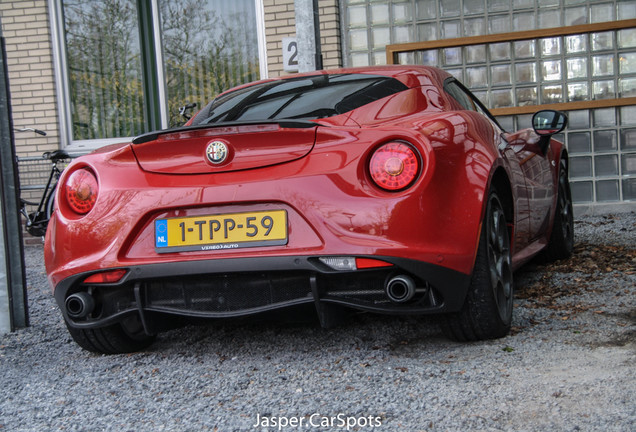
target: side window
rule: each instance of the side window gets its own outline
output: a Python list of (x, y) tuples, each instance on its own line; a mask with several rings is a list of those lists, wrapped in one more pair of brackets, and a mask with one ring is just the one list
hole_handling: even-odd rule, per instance
[(467, 110), (476, 111), (490, 119), (494, 125), (496, 125), (502, 132), (504, 130), (493, 115), (488, 110), (473, 94), (460, 83), (458, 83), (454, 78), (450, 78), (445, 82), (444, 87), (445, 91), (459, 103), (463, 107)]
[(466, 94), (462, 88), (458, 86), (456, 82), (452, 80), (445, 82), (444, 88), (446, 92), (458, 102), (461, 106), (467, 110), (476, 111), (476, 107), (471, 98), (468, 94)]

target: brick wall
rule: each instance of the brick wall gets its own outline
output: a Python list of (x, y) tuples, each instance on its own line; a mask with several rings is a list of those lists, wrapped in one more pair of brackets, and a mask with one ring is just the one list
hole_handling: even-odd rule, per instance
[(17, 156), (39, 156), (44, 152), (59, 148), (59, 132), (55, 89), (51, 35), (48, 13), (48, 2), (44, 0), (0, 0), (0, 17), (2, 24), (2, 32), (6, 45), (9, 82), (11, 97), (13, 123), (15, 128), (34, 127), (47, 131), (46, 138), (30, 132), (16, 132), (15, 137)]
[[(282, 37), (295, 37), (296, 33), (295, 23), (294, 0), (264, 0), (265, 30), (267, 53), (268, 73), (269, 77), (275, 77), (286, 74), (283, 70), (282, 43)], [(324, 69), (341, 67), (340, 22), (338, 0), (319, 0), (319, 7), (321, 42)]]
[(340, 13), (338, 0), (319, 0), (320, 31), (321, 41), (321, 47), (323, 59), (323, 65), (324, 69), (328, 69), (337, 68), (342, 66), (341, 38), (340, 31)]
[[(46, 131), (48, 136), (43, 137), (32, 132), (15, 132), (16, 153), (18, 157), (39, 156), (44, 152), (59, 148), (59, 131), (54, 77), (52, 44), (47, 0), (41, 0), (0, 0), (0, 18), (2, 25), (2, 35), (5, 39), (13, 124), (14, 128), (34, 127)], [(42, 190), (26, 190), (21, 193), (23, 198), (33, 201), (39, 201)], [(23, 236), (25, 244), (41, 244), (41, 238), (32, 237), (24, 231)], [(32, 176), (30, 172), (20, 177)]]

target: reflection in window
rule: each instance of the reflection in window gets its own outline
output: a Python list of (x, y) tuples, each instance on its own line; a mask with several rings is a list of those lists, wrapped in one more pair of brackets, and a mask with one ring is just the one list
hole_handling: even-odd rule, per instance
[(588, 91), (588, 83), (572, 83), (567, 85), (568, 93), (568, 102), (578, 101), (589, 100)]
[(73, 139), (78, 140), (133, 136), (142, 133), (145, 124), (143, 104), (142, 77), (140, 55), (139, 32), (137, 22), (136, 2), (132, 0), (96, 0), (89, 2), (82, 0), (63, 0), (64, 25), (68, 71), (70, 104)]
[(187, 103), (196, 102), (200, 108), (217, 94), (234, 86), (259, 79), (258, 46), (254, 2), (250, 0), (235, 0), (231, 2), (220, 0), (160, 0), (162, 36), (170, 126), (181, 125), (184, 120), (179, 115), (177, 108)]
[(595, 81), (593, 84), (593, 99), (606, 99), (615, 98), (616, 96), (614, 82), (613, 80), (603, 80), (601, 81)]

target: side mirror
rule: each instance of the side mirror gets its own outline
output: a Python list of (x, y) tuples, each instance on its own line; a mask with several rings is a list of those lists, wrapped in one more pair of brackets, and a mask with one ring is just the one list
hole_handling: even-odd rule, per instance
[(544, 110), (534, 113), (532, 120), (532, 125), (535, 132), (541, 136), (550, 136), (559, 133), (566, 127), (568, 119), (566, 115), (562, 112), (553, 110)]

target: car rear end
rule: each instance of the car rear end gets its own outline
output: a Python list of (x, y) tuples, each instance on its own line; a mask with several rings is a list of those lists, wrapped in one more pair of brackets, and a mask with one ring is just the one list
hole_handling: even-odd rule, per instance
[[(137, 315), (146, 332), (151, 334), (166, 317), (219, 318), (242, 316), (304, 304), (314, 304), (320, 313), (329, 304), (376, 312), (413, 314), (445, 312), (460, 309), (465, 296), (477, 242), (481, 207), (468, 205), (468, 200), (453, 196), (453, 182), (436, 174), (435, 149), (418, 127), (407, 128), (388, 124), (367, 129), (350, 120), (349, 112), (323, 120), (290, 119), (266, 121), (244, 120), (195, 125), (177, 130), (146, 134), (129, 144), (107, 148), (76, 160), (63, 174), (57, 198), (58, 208), (47, 231), (45, 257), (49, 281), (69, 326), (86, 330), (106, 326)], [(464, 218), (448, 217), (463, 211)]]

